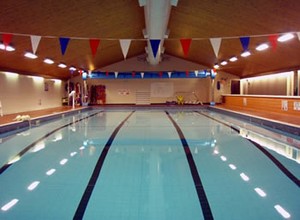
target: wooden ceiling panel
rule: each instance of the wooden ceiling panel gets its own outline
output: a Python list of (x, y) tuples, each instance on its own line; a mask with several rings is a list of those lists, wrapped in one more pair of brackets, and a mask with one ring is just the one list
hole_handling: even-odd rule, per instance
[[(145, 27), (144, 8), (139, 6), (139, 0), (124, 0), (120, 1), (102, 0), (62, 0), (58, 1), (48, 0), (31, 2), (27, 0), (6, 0), (0, 2), (1, 13), (0, 18), (0, 33), (14, 33), (12, 44), (16, 47), (16, 51), (10, 52), (0, 51), (0, 70), (9, 70), (27, 74), (39, 75), (56, 78), (66, 79), (70, 78), (70, 71), (66, 69), (61, 69), (56, 66), (60, 62), (87, 70), (104, 70), (106, 66), (124, 60), (118, 39), (132, 39), (127, 58), (143, 55), (145, 51), (146, 41), (143, 41), (142, 31)], [(166, 54), (188, 60), (210, 68), (215, 64), (228, 59), (232, 56), (238, 56), (238, 61), (221, 66), (221, 70), (243, 77), (265, 74), (299, 68), (300, 64), (300, 43), (297, 38), (285, 43), (278, 43), (276, 50), (270, 49), (258, 53), (255, 48), (258, 44), (269, 41), (268, 36), (272, 34), (291, 32), (295, 33), (300, 31), (300, 4), (296, 1), (279, 0), (275, 1), (263, 0), (252, 1), (246, 0), (235, 1), (227, 0), (179, 0), (177, 6), (172, 8), (168, 27), (170, 34), (164, 45)], [(38, 58), (34, 60), (30, 60), (24, 57), (24, 51), (31, 51), (30, 35), (37, 35), (42, 36), (37, 52)], [(250, 36), (249, 50), (253, 53), (250, 57), (245, 58), (239, 57), (243, 49), (239, 39), (243, 36)], [(179, 38), (193, 38), (188, 56), (184, 56)], [(90, 38), (101, 39), (100, 45), (95, 56), (92, 55), (89, 43)], [(221, 38), (222, 42), (217, 57), (214, 52), (209, 38)], [(62, 56), (58, 37), (67, 37), (71, 38), (66, 51)], [(47, 65), (42, 62), (45, 57), (54, 59), (56, 65)]]

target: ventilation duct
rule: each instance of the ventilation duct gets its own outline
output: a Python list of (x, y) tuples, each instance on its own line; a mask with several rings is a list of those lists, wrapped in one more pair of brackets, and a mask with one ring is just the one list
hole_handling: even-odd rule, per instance
[[(178, 0), (139, 0), (139, 6), (144, 7), (145, 21), (146, 28), (143, 30), (144, 38), (148, 39), (147, 46), (145, 50), (147, 54), (147, 61), (152, 65), (158, 64), (161, 60), (161, 55), (164, 51), (163, 43), (164, 45), (164, 39), (168, 37), (169, 31), (167, 28), (171, 10), (171, 6), (177, 6)], [(161, 40), (156, 56), (154, 57), (149, 39), (156, 39)]]

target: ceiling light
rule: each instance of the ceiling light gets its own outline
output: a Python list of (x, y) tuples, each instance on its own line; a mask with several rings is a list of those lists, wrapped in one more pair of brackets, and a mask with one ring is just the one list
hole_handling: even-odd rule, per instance
[(265, 49), (269, 48), (269, 45), (265, 43), (262, 44), (256, 47), (256, 50), (261, 51), (265, 50)]
[(54, 61), (48, 58), (46, 58), (45, 60), (44, 58), (44, 63), (51, 64), (55, 63), (54, 62)]
[(9, 45), (6, 46), (2, 43), (0, 43), (0, 48), (1, 50), (10, 51), (15, 51), (15, 48)]
[(71, 71), (75, 71), (76, 69), (76, 68), (72, 66), (68, 69)]
[(23, 55), (26, 57), (32, 59), (36, 59), (37, 57), (37, 55), (30, 52), (27, 52)]
[(294, 36), (294, 35), (290, 33), (286, 33), (288, 34), (285, 34), (281, 36), (277, 39), (279, 42), (284, 42), (289, 40), (295, 37)]
[(246, 51), (242, 53), (241, 56), (243, 57), (247, 57), (251, 55), (252, 54), (248, 51)]
[(217, 64), (215, 64), (214, 67), (215, 69), (219, 69), (220, 66)]
[(61, 63), (57, 66), (61, 68), (66, 68), (68, 66), (66, 64), (62, 63)]
[(235, 57), (231, 57), (229, 60), (230, 62), (234, 62), (237, 61), (237, 57), (233, 56)]
[(223, 65), (223, 66), (228, 64), (228, 62), (227, 61), (223, 61), (219, 64)]

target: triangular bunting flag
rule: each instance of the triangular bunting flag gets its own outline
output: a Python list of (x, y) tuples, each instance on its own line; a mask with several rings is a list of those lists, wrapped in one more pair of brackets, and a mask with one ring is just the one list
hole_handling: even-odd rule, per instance
[(39, 43), (41, 39), (41, 36), (39, 36), (31, 35), (30, 38), (31, 38), (32, 52), (35, 54), (37, 50)]
[(272, 46), (272, 49), (275, 51), (277, 47), (277, 43), (278, 35), (270, 35), (269, 38), (269, 40)]
[(144, 78), (144, 72), (142, 72), (140, 73), (142, 78)]
[(132, 76), (134, 79), (136, 74), (134, 70), (132, 73)]
[(172, 72), (168, 72), (168, 77), (171, 78)]
[(198, 74), (198, 70), (193, 71), (195, 72), (195, 75), (197, 78)]
[(119, 40), (122, 51), (124, 58), (125, 60), (129, 49), (129, 48), (131, 41), (130, 39), (121, 39)]
[(90, 39), (89, 41), (91, 50), (92, 52), (93, 57), (95, 57), (98, 47), (100, 43), (100, 39)]
[(216, 57), (218, 57), (218, 55), (221, 43), (221, 38), (210, 38), (210, 41), (211, 43)]
[(300, 32), (297, 32), (298, 39), (300, 40)]
[(13, 35), (9, 33), (3, 33), (2, 37), (3, 39), (3, 43), (5, 47), (5, 48), (11, 43), (12, 37)]
[(70, 40), (70, 38), (68, 38), (60, 37), (59, 39), (61, 48), (61, 52), (63, 56), (64, 55), (67, 47)]
[(156, 58), (157, 53), (158, 51), (159, 45), (161, 40), (159, 39), (150, 39), (150, 42), (154, 58)]
[(242, 45), (244, 51), (247, 51), (248, 49), (249, 44), (250, 40), (250, 37), (240, 37), (240, 41)]
[(185, 56), (189, 55), (188, 54), (192, 39), (180, 39), (181, 45)]
[(115, 78), (119, 77), (118, 76), (118, 72), (115, 72)]
[(159, 74), (160, 78), (162, 78), (163, 72), (160, 71)]
[(189, 71), (186, 71), (186, 77), (189, 77)]

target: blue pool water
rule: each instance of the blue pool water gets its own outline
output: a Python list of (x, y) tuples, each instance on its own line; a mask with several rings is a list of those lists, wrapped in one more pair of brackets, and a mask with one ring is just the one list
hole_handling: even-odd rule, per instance
[(37, 126), (13, 136), (2, 138), (0, 146), (0, 219), (101, 219), (156, 220), (235, 219), (300, 219), (300, 192), (299, 188), (300, 168), (299, 140), (277, 134), (207, 110), (194, 111), (162, 110), (99, 110), (95, 109)]

